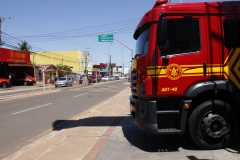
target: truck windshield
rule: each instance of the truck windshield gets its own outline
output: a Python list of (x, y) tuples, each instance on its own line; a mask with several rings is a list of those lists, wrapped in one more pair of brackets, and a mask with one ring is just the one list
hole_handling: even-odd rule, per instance
[(148, 53), (148, 47), (149, 35), (150, 29), (148, 29), (143, 32), (141, 34), (138, 38), (136, 42), (135, 55), (143, 55)]

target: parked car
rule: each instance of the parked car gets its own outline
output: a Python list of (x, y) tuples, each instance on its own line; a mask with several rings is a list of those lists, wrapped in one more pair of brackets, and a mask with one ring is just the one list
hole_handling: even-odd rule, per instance
[(119, 80), (119, 76), (114, 76), (115, 78), (115, 80)]
[(115, 80), (115, 77), (114, 76), (110, 76), (109, 79), (111, 81)]
[(6, 88), (10, 86), (10, 83), (8, 79), (6, 78), (0, 78), (0, 87), (2, 88)]
[(73, 82), (71, 78), (67, 77), (61, 77), (60, 79), (59, 77), (55, 83), (55, 87), (56, 87), (63, 86), (61, 87), (66, 86), (64, 87), (68, 86), (72, 86), (73, 84)]
[(100, 79), (103, 81), (109, 81), (109, 76), (105, 76)]
[(100, 76), (91, 76), (90, 81), (90, 83), (94, 83), (102, 81), (101, 80)]
[(125, 77), (121, 76), (119, 76), (120, 81), (121, 79), (125, 79)]

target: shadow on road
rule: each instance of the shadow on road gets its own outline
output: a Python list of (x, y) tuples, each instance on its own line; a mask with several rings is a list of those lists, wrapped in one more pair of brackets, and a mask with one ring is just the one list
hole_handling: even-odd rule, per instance
[[(178, 152), (181, 148), (187, 150), (192, 150), (196, 151), (201, 149), (196, 146), (187, 136), (188, 135), (155, 135), (147, 133), (138, 128), (132, 121), (130, 116), (122, 116), (124, 117), (119, 116), (115, 117), (111, 117), (92, 117), (83, 119), (75, 120), (58, 120), (53, 123), (53, 129), (55, 130), (59, 130), (77, 127), (84, 126), (88, 127), (113, 126), (121, 126), (123, 134), (127, 141), (132, 145), (146, 152)], [(238, 141), (228, 148), (232, 150), (233, 150), (234, 153), (240, 154), (240, 141), (238, 140)]]

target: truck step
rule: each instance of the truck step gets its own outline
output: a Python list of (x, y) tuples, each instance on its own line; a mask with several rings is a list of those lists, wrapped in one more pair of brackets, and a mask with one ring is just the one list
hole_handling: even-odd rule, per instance
[(184, 134), (184, 131), (174, 128), (170, 128), (166, 129), (158, 129), (158, 134)]
[(180, 112), (177, 110), (164, 110), (162, 111), (157, 111), (157, 114), (168, 115), (170, 114), (171, 115), (179, 114)]

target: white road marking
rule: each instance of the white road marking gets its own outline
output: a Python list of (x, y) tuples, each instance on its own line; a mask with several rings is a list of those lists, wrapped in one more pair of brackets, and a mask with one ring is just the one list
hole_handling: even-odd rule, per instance
[(28, 111), (39, 108), (52, 104), (53, 103), (49, 103), (47, 104), (46, 104), (32, 108), (25, 110), (24, 110), (14, 113), (11, 114), (14, 115)]
[(83, 93), (85, 94), (81, 94), (73, 97), (73, 98), (77, 97), (88, 94), (89, 93)]

